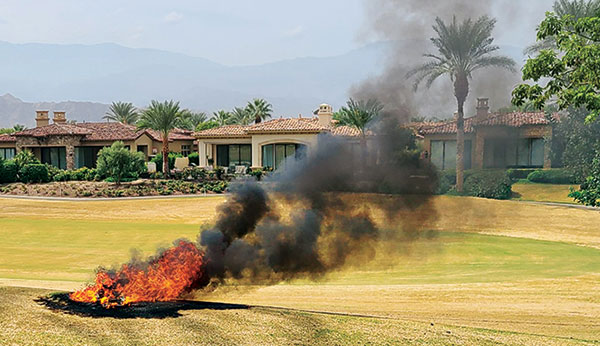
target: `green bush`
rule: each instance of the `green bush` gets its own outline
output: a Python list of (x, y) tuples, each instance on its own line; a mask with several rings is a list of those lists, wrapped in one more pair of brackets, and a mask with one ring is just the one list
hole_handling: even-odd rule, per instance
[(41, 183), (49, 181), (49, 176), (47, 167), (43, 164), (26, 164), (19, 170), (19, 177), (21, 182), (26, 183)]
[(109, 178), (118, 184), (125, 179), (137, 179), (142, 172), (146, 171), (146, 167), (143, 154), (139, 152), (132, 152), (124, 147), (123, 142), (115, 142), (110, 147), (101, 149), (98, 155), (97, 168), (98, 175), (101, 177)]
[[(158, 173), (163, 171), (163, 158), (162, 153), (159, 153), (150, 160), (150, 161), (155, 163), (157, 168)], [(175, 153), (171, 152), (168, 155), (169, 170), (173, 170), (174, 168), (175, 163), (175, 159), (179, 157), (183, 157), (183, 155), (179, 153)]]
[(517, 181), (521, 179), (527, 179), (527, 178), (531, 173), (540, 170), (538, 169), (526, 169), (512, 168), (507, 170), (507, 174), (508, 174), (510, 179), (514, 181)]
[(17, 170), (20, 171), (25, 165), (30, 164), (40, 164), (40, 162), (31, 151), (27, 150), (23, 150), (18, 153), (14, 156), (14, 161), (17, 166)]
[(17, 177), (18, 169), (16, 164), (14, 160), (0, 160), (0, 183), (12, 183), (17, 181)]
[(507, 199), (511, 198), (512, 192), (511, 185), (512, 187), (512, 182), (506, 171), (490, 170), (476, 170), (469, 172), (469, 175), (465, 179), (463, 194), (470, 196), (497, 199)]
[(194, 165), (198, 166), (199, 164), (199, 153), (195, 152), (188, 154), (188, 157), (190, 165), (194, 164)]
[(591, 167), (590, 175), (586, 179), (581, 185), (578, 191), (571, 189), (569, 196), (579, 203), (589, 206), (593, 206), (595, 207), (600, 206), (600, 154), (593, 161)]
[(559, 184), (573, 184), (577, 183), (576, 176), (570, 171), (566, 169), (548, 169), (546, 170), (537, 170), (531, 173), (527, 177), (527, 179), (532, 182), (538, 183)]

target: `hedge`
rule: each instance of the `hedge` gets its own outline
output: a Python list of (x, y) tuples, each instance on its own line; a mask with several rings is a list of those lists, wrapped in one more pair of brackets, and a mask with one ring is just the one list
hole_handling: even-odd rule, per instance
[(12, 183), (17, 181), (17, 177), (18, 169), (16, 164), (14, 160), (0, 160), (0, 183)]
[(574, 184), (578, 183), (576, 177), (573, 173), (566, 169), (549, 169), (545, 170), (537, 170), (531, 173), (527, 176), (527, 180), (537, 183), (560, 184)]
[(469, 175), (465, 178), (463, 194), (470, 196), (497, 199), (507, 199), (511, 198), (512, 192), (512, 182), (506, 171), (490, 170), (478, 170), (469, 172)]
[(41, 183), (49, 181), (49, 176), (47, 167), (43, 164), (25, 164), (19, 172), (19, 177), (21, 182), (26, 183)]
[(512, 168), (507, 170), (507, 174), (508, 174), (511, 180), (516, 181), (522, 179), (527, 179), (527, 178), (531, 173), (539, 170), (540, 169), (532, 168), (522, 168), (524, 169), (518, 168)]
[(193, 165), (191, 164), (198, 166), (199, 164), (199, 153), (195, 152), (188, 154), (188, 157), (190, 165)]

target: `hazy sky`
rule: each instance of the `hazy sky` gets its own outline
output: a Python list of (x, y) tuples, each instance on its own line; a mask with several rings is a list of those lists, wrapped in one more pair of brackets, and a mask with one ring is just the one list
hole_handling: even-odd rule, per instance
[[(173, 0), (169, 1), (155, 0), (0, 0), (0, 40), (16, 43), (40, 42), (47, 43), (80, 43), (87, 44), (111, 42), (131, 47), (155, 48), (204, 57), (225, 64), (254, 64), (305, 56), (329, 56), (343, 53), (378, 39), (371, 36), (365, 28), (364, 5), (367, 0), (311, 0), (295, 1), (273, 0)], [(510, 31), (497, 32), (497, 43), (523, 47), (530, 43), (534, 37), (533, 29), (543, 16), (544, 11), (551, 8), (552, 0), (498, 0), (498, 6), (520, 4), (519, 16), (527, 16), (527, 20), (515, 20), (511, 18), (498, 18), (498, 26), (510, 21)]]

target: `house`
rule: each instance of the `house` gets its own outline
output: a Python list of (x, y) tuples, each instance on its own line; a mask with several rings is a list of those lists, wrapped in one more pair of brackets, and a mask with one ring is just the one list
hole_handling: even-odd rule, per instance
[[(464, 156), (465, 169), (476, 168), (551, 168), (550, 153), (552, 130), (551, 123), (543, 112), (489, 113), (489, 99), (480, 97), (477, 101), (477, 112), (475, 116), (464, 119), (465, 158)], [(440, 169), (455, 169), (456, 163), (456, 119), (440, 123), (421, 124), (417, 130), (424, 138), (423, 145), (426, 156), (432, 163)]]
[[(141, 130), (134, 126), (115, 122), (72, 123), (67, 121), (65, 112), (54, 112), (51, 124), (47, 111), (36, 111), (36, 127), (8, 135), (0, 135), (0, 157), (10, 159), (18, 152), (22, 150), (30, 150), (43, 163), (47, 163), (63, 169), (74, 169), (82, 167), (95, 167), (98, 153), (103, 148), (109, 146), (116, 141), (123, 141), (126, 147), (132, 151), (142, 152), (147, 159), (161, 152), (162, 146), (162, 137), (159, 132), (152, 130)], [(192, 131), (177, 129), (169, 135), (169, 151), (181, 153), (185, 156), (196, 150)]]
[(250, 125), (227, 125), (194, 133), (198, 143), (200, 166), (231, 167), (239, 166), (279, 168), (286, 163), (286, 158), (291, 157), (298, 159), (310, 154), (315, 148), (320, 134), (330, 134), (334, 136), (347, 139), (351, 145), (359, 146), (360, 133), (357, 129), (347, 126), (337, 126), (333, 120), (333, 111), (330, 105), (322, 104), (316, 113), (317, 117), (280, 118)]

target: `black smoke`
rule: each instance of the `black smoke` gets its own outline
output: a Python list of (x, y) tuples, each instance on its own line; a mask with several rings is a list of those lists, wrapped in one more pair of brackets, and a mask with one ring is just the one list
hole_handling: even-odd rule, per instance
[[(397, 117), (387, 115), (370, 127), (366, 149), (357, 138), (352, 140), (320, 134), (317, 147), (310, 148), (307, 157), (301, 161), (287, 160), (284, 170), (275, 172), (269, 179), (261, 183), (245, 181), (232, 184), (230, 198), (219, 208), (215, 226), (202, 231), (197, 240), (206, 253), (207, 273), (212, 281), (221, 282), (228, 279), (243, 280), (254, 283), (271, 283), (302, 277), (319, 278), (328, 272), (344, 267), (350, 263), (370, 261), (380, 249), (381, 242), (409, 241), (427, 235), (423, 226), (438, 216), (430, 198), (437, 185), (435, 171), (419, 158), (414, 132), (402, 126)], [(376, 214), (380, 214), (383, 221), (374, 219)]]

